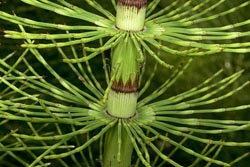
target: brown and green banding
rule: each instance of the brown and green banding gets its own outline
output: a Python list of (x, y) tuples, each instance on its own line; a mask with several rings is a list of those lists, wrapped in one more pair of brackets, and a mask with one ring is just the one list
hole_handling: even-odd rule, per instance
[(138, 9), (142, 9), (140, 8), (146, 7), (147, 3), (147, 0), (118, 0), (118, 5), (126, 6), (131, 7), (136, 7)]
[(125, 84), (122, 80), (123, 79), (117, 80), (119, 81), (114, 81), (112, 86), (112, 90), (116, 92), (123, 93), (133, 93), (138, 92), (138, 86), (139, 88), (138, 81), (138, 77), (136, 77), (136, 78), (133, 82), (130, 78)]

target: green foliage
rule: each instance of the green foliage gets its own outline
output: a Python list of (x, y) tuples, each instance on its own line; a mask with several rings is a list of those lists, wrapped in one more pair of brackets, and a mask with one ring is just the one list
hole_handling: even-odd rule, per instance
[[(203, 64), (190, 67), (195, 71), (186, 72), (192, 61), (190, 56), (195, 57), (210, 55), (209, 62), (213, 63), (219, 61), (217, 57), (223, 55), (222, 61), (230, 61), (229, 55), (248, 54), (250, 32), (246, 29), (250, 24), (249, 19), (235, 19), (231, 22), (226, 19), (218, 23), (221, 18), (231, 17), (244, 9), (249, 9), (250, 1), (232, 2), (228, 0), (205, 0), (199, 3), (193, 0), (179, 0), (171, 2), (157, 0), (149, 1), (144, 31), (138, 32), (127, 32), (114, 28), (116, 3), (112, 0), (106, 10), (102, 6), (107, 2), (101, 1), (102, 5), (93, 0), (87, 0), (76, 5), (60, 0), (54, 2), (46, 0), (22, 0), (22, 2), (43, 10), (61, 18), (58, 22), (33, 18), (26, 18), (0, 11), (0, 18), (18, 26), (18, 30), (4, 27), (4, 36), (22, 42), (21, 47), (17, 53), (13, 52), (5, 55), (1, 53), (0, 58), (0, 166), (65, 166), (100, 166), (105, 156), (103, 152), (105, 136), (112, 130), (119, 140), (112, 139), (110, 144), (116, 146), (118, 162), (127, 158), (122, 157), (124, 150), (124, 143), (130, 143), (134, 149), (131, 161), (134, 166), (235, 166), (240, 163), (244, 166), (244, 158), (249, 157), (247, 150), (250, 145), (249, 135), (241, 132), (250, 129), (250, 120), (247, 116), (250, 107), (249, 96), (242, 94), (244, 104), (225, 105), (227, 99), (234, 95), (243, 91), (249, 82), (238, 82), (243, 73), (242, 68), (246, 62), (247, 58), (241, 57), (240, 69), (226, 68), (227, 76), (220, 70), (211, 74), (214, 69), (210, 69), (211, 65), (207, 64), (209, 58), (192, 58)], [(120, 75), (119, 71), (111, 77), (110, 56), (112, 49), (124, 52), (121, 44), (129, 39), (130, 52), (136, 52), (137, 63), (147, 62), (141, 72), (139, 97), (136, 116), (129, 119), (119, 119), (111, 116), (106, 113), (108, 94), (114, 79)], [(188, 81), (203, 80), (199, 85), (186, 87), (180, 77), (186, 77)], [(118, 56), (115, 60), (124, 61), (128, 60)], [(204, 69), (209, 74), (205, 76), (201, 76)], [(175, 91), (176, 85), (180, 85), (177, 94)], [(121, 134), (126, 134), (127, 138), (123, 139)], [(185, 62), (179, 65), (174, 61)], [(131, 70), (127, 65), (125, 71)], [(114, 8), (107, 11), (113, 4)]]

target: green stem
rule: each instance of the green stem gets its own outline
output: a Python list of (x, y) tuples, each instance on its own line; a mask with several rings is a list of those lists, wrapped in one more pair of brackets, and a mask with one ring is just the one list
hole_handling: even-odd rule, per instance
[(116, 23), (116, 27), (122, 30), (127, 31), (139, 31), (143, 30), (144, 26), (146, 10), (146, 6), (147, 0), (118, 0), (117, 7)]
[(128, 135), (124, 128), (120, 128), (124, 130), (119, 133), (117, 126), (115, 127), (114, 127), (106, 134), (104, 150), (105, 150), (104, 155), (104, 162), (103, 167), (131, 167), (131, 162), (133, 147), (130, 140)]
[(124, 39), (120, 41), (118, 45), (113, 49), (112, 54), (112, 69), (113, 69), (112, 73), (115, 77), (111, 90), (109, 93), (108, 99), (107, 110), (108, 114), (114, 117), (119, 118), (129, 118), (133, 117), (136, 113), (137, 96), (138, 86), (138, 82), (139, 68), (140, 62), (137, 61), (139, 55), (133, 42), (128, 34)]
[[(136, 113), (137, 96), (137, 92), (128, 93), (118, 92), (111, 90), (109, 94), (108, 107), (108, 113), (118, 118), (128, 118), (133, 117)], [(120, 111), (117, 111), (118, 110)]]
[[(130, 119), (136, 115), (136, 109), (138, 94), (138, 85), (140, 66), (141, 62), (139, 60), (140, 56), (141, 57), (135, 44), (131, 38), (131, 33), (141, 32), (144, 28), (145, 16), (147, 0), (118, 0), (117, 7), (116, 28), (126, 33), (126, 36), (122, 39), (119, 42), (112, 50), (112, 56), (111, 54), (112, 64), (112, 71), (111, 73), (115, 78), (108, 96), (107, 107), (107, 113), (111, 116), (117, 119)], [(131, 160), (133, 149), (131, 141), (128, 135), (122, 126), (118, 126), (111, 129), (107, 134), (105, 139), (104, 154), (104, 167), (131, 167)]]

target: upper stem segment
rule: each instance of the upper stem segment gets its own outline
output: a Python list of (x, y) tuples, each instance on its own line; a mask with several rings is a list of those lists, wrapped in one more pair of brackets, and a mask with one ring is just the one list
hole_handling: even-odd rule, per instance
[(146, 9), (147, 1), (148, 0), (118, 0), (117, 7), (116, 23), (116, 27), (119, 29), (127, 31), (139, 31), (143, 30), (144, 26)]
[(119, 43), (112, 49), (112, 75), (116, 75), (110, 92), (108, 97), (107, 112), (112, 116), (119, 118), (129, 118), (133, 117), (136, 113), (136, 109), (138, 88), (138, 81), (139, 77), (140, 65), (139, 59), (140, 55), (136, 46), (131, 37), (131, 33), (135, 33), (139, 31), (143, 30), (145, 20), (145, 16), (147, 0), (118, 0), (117, 6), (117, 10), (116, 27), (126, 33), (125, 37), (121, 39)]

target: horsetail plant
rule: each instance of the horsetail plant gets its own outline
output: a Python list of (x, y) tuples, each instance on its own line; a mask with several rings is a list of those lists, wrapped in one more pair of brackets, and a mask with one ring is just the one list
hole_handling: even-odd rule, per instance
[[(15, 40), (22, 39), (23, 52), (19, 54), (14, 52), (6, 56), (1, 55), (0, 64), (0, 89), (0, 124), (1, 128), (0, 149), (0, 164), (11, 166), (26, 166), (30, 167), (47, 166), (85, 166), (93, 167), (98, 166), (110, 167), (151, 166), (197, 166), (202, 165), (208, 167), (212, 165), (225, 166), (232, 166), (244, 158), (249, 157), (249, 153), (245, 153), (234, 160), (227, 162), (219, 157), (224, 147), (250, 147), (250, 142), (248, 138), (243, 141), (229, 141), (215, 138), (219, 135), (250, 129), (250, 120), (208, 118), (208, 114), (215, 114), (235, 112), (242, 110), (249, 110), (250, 104), (226, 107), (206, 108), (210, 104), (223, 100), (242, 90), (249, 82), (244, 83), (233, 90), (229, 90), (230, 86), (242, 76), (242, 70), (223, 78), (221, 70), (205, 80), (200, 84), (179, 94), (169, 97), (165, 96), (183, 74), (192, 62), (191, 58), (184, 59), (184, 65), (177, 67), (167, 63), (161, 55), (166, 56), (170, 55), (188, 57), (211, 55), (225, 53), (250, 53), (250, 43), (247, 39), (250, 35), (250, 31), (239, 31), (235, 29), (250, 25), (250, 20), (246, 20), (221, 26), (206, 27), (207, 22), (212, 22), (221, 17), (225, 17), (239, 10), (249, 8), (250, 1), (243, 2), (231, 8), (221, 11), (215, 10), (231, 1), (227, 0), (204, 0), (197, 4), (192, 0), (183, 1), (178, 0), (162, 7), (161, 0), (117, 0), (110, 0), (117, 14), (115, 15), (94, 0), (87, 0), (83, 2), (93, 8), (93, 13), (63, 0), (58, 0), (54, 2), (46, 0), (20, 0), (25, 3), (77, 21), (72, 25), (64, 23), (60, 24), (37, 21), (0, 11), (0, 19), (16, 24), (21, 31), (4, 29), (4, 36)], [(166, 77), (165, 81), (153, 91), (150, 88), (160, 66), (173, 71), (172, 75)], [(70, 72), (70, 78), (65, 79), (56, 66), (52, 64), (48, 56), (53, 50), (61, 57), (62, 61), (56, 60), (60, 67)], [(187, 164), (173, 157), (179, 154), (185, 154)], [(203, 147), (200, 153), (187, 142), (195, 143)], [(150, 60), (156, 60), (152, 68), (145, 65)], [(237, 42), (244, 37), (245, 42)], [(146, 74), (150, 69), (150, 75)]]

